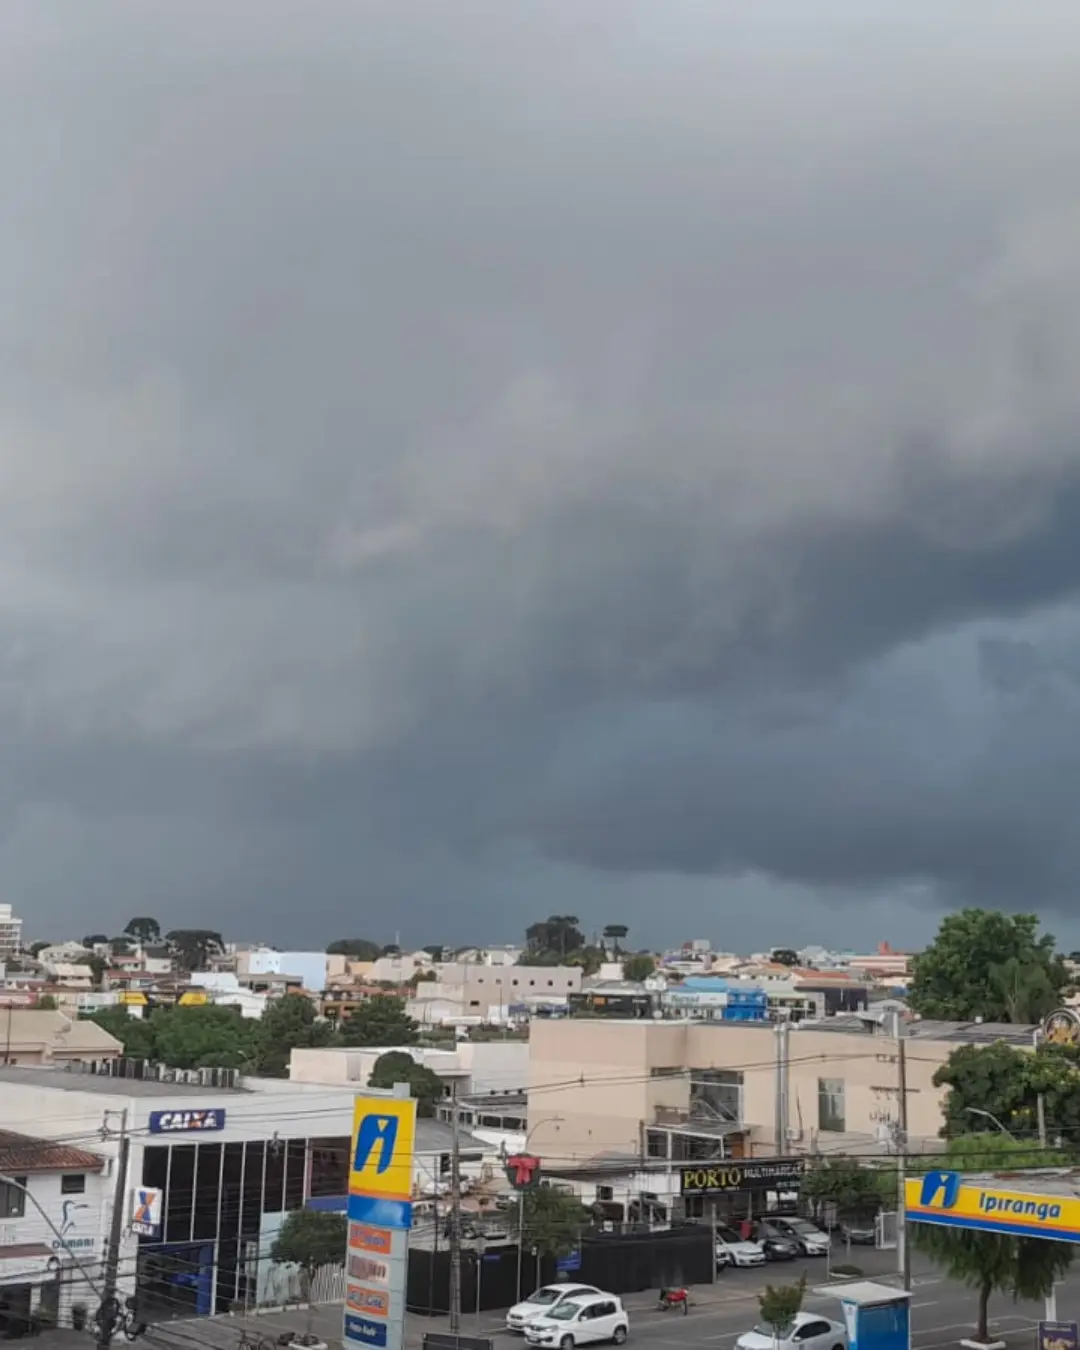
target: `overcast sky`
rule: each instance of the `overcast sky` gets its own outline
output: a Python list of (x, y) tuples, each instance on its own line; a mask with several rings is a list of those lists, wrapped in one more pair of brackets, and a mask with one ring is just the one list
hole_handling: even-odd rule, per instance
[(1059, 936), (1080, 946), (1080, 184), (1076, 1), (957, 0), (946, 6), (864, 1), (507, 0), (7, 1), (0, 10), (0, 277), (0, 890), (42, 938), (118, 929), (134, 912), (294, 946), (354, 933), (409, 942), (511, 940), (549, 911), (577, 913), (588, 928), (623, 921), (642, 944), (709, 935), (719, 944), (917, 942), (962, 901), (1039, 910)]

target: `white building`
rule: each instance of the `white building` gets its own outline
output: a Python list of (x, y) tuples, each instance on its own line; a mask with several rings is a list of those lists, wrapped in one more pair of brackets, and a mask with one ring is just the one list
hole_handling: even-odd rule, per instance
[(81, 1304), (91, 1316), (98, 1302), (94, 1284), (99, 1286), (106, 1241), (105, 1197), (109, 1184), (109, 1167), (104, 1157), (87, 1149), (0, 1129), (0, 1294), (11, 1316), (23, 1319), (50, 1317), (54, 1323), (71, 1326), (73, 1308)]
[(190, 984), (206, 990), (213, 1004), (237, 1007), (244, 1018), (258, 1019), (263, 1016), (268, 1000), (268, 994), (247, 989), (240, 984), (237, 975), (231, 972), (217, 972), (201, 971), (190, 973)]
[(20, 953), (22, 946), (22, 920), (15, 915), (10, 904), (0, 904), (0, 961)]
[(325, 952), (311, 951), (279, 951), (269, 948), (255, 948), (238, 952), (236, 958), (236, 974), (242, 976), (254, 976), (265, 975), (298, 977), (304, 989), (318, 993), (323, 991), (327, 984), (327, 957)]
[(326, 1085), (352, 1085), (356, 1091), (365, 1086), (379, 1057), (391, 1051), (407, 1054), (448, 1082), (456, 1080), (461, 1094), (473, 1097), (524, 1090), (529, 1078), (529, 1047), (526, 1041), (509, 1040), (485, 1042), (459, 1042), (453, 1051), (416, 1046), (390, 1047), (334, 1047), (293, 1049), (290, 1056), (290, 1081)]

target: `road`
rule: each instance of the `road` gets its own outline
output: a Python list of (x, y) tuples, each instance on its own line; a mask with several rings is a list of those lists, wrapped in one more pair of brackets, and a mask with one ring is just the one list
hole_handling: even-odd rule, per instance
[[(694, 1303), (687, 1315), (657, 1312), (654, 1294), (631, 1294), (623, 1299), (630, 1313), (632, 1346), (645, 1350), (733, 1350), (736, 1339), (758, 1319), (757, 1296), (767, 1281), (787, 1283), (806, 1271), (811, 1292), (827, 1283), (825, 1265), (820, 1259), (760, 1270), (728, 1270), (712, 1285), (693, 1290)], [(927, 1265), (916, 1265), (912, 1276), (912, 1350), (950, 1350), (972, 1333), (975, 1306), (975, 1292), (944, 1279)], [(243, 1330), (256, 1338), (275, 1339), (281, 1332), (305, 1330), (307, 1314), (302, 1310), (288, 1310), (241, 1318), (186, 1319), (152, 1326), (144, 1343), (147, 1350), (237, 1350)], [(1035, 1350), (1035, 1327), (1043, 1312), (1042, 1303), (1013, 1303), (996, 1295), (991, 1304), (992, 1329), (1010, 1350)], [(495, 1350), (524, 1350), (523, 1338), (506, 1333), (499, 1314), (463, 1315), (460, 1333), (492, 1337)], [(340, 1346), (341, 1309), (339, 1305), (316, 1309), (312, 1328), (335, 1350)], [(1057, 1310), (1059, 1319), (1080, 1321), (1080, 1274), (1079, 1270), (1058, 1289)], [(87, 1334), (56, 1330), (34, 1339), (35, 1350), (86, 1350)], [(411, 1316), (407, 1328), (407, 1350), (420, 1350), (424, 1332), (448, 1331), (446, 1320)], [(895, 1255), (870, 1251), (857, 1257), (868, 1279), (885, 1272)], [(837, 1319), (841, 1314), (836, 1296), (809, 1292), (804, 1306)]]

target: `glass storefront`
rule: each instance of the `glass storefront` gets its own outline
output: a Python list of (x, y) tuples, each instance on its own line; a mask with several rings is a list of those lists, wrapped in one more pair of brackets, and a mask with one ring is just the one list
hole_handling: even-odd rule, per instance
[(263, 1217), (301, 1208), (308, 1198), (343, 1196), (347, 1193), (349, 1139), (339, 1137), (261, 1140), (236, 1143), (205, 1142), (145, 1147), (142, 1184), (164, 1191), (163, 1230), (160, 1239), (140, 1238), (139, 1291), (151, 1318), (222, 1312), (254, 1304), (259, 1262), (269, 1262), (271, 1241), (260, 1247)]

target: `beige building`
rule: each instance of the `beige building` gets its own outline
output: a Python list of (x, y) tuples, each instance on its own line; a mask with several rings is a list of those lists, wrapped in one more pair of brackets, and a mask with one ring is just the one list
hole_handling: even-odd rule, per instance
[(121, 1056), (124, 1047), (120, 1041), (95, 1023), (81, 1020), (63, 1011), (16, 1008), (0, 1006), (0, 1063), (19, 1065), (62, 1065), (75, 1062), (114, 1060)]
[[(675, 1163), (720, 1157), (751, 1157), (853, 1151), (884, 1156), (894, 1147), (899, 1118), (898, 1042), (868, 1021), (839, 1019), (781, 1029), (771, 1025), (682, 1021), (624, 1021), (598, 1019), (534, 1020), (531, 1025), (528, 1112), (531, 1146), (536, 1153), (568, 1164), (606, 1156)], [(957, 1045), (1005, 1039), (1031, 1046), (1031, 1028), (918, 1022), (908, 1027), (905, 1042), (909, 1141), (912, 1149), (938, 1147), (944, 1090), (933, 1085), (934, 1074)], [(787, 1120), (782, 1143), (778, 1138), (777, 1102), (782, 1036), (786, 1036)]]
[(436, 968), (437, 980), (426, 985), (422, 991), (424, 998), (442, 1000), (460, 1007), (462, 1016), (487, 1019), (493, 1014), (498, 1018), (516, 1006), (541, 1004), (545, 1002), (565, 1003), (569, 995), (580, 991), (582, 986), (582, 969), (576, 966), (492, 966), (461, 962), (439, 964)]

